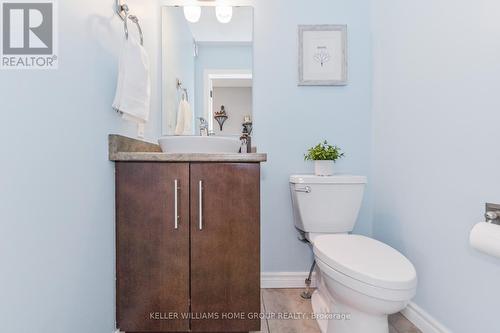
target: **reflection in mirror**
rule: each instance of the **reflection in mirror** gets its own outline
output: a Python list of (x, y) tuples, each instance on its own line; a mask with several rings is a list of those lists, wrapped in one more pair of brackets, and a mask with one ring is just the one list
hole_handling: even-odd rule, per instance
[[(201, 7), (201, 13), (197, 13), (190, 9), (179, 7), (162, 7), (162, 65), (163, 135), (198, 135), (203, 134), (240, 137), (244, 133), (251, 134), (252, 127), (253, 47), (253, 7), (236, 7), (216, 13), (216, 7), (210, 6)], [(205, 118), (209, 130), (200, 131), (200, 118)]]

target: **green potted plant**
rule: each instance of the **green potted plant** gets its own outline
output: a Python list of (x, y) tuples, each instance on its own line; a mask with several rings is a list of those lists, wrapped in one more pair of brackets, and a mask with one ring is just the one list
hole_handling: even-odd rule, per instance
[(330, 145), (326, 140), (324, 142), (310, 148), (305, 156), (305, 161), (314, 161), (315, 167), (315, 175), (320, 176), (329, 176), (333, 175), (334, 171), (334, 163), (338, 160), (344, 156), (340, 148), (334, 145)]

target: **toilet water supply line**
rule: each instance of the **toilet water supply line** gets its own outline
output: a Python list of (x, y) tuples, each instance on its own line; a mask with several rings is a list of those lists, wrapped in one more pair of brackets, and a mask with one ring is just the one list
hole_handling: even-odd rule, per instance
[(304, 291), (301, 295), (302, 298), (305, 299), (311, 299), (312, 295), (311, 288), (312, 279), (312, 275), (316, 265), (316, 261), (314, 260), (309, 273), (308, 277), (305, 281), (306, 287), (306, 291)]
[[(314, 258), (312, 265), (310, 269), (309, 274), (305, 281), (306, 289), (302, 294), (301, 292), (301, 297), (304, 299), (311, 299), (312, 295), (311, 289), (312, 279), (312, 275), (316, 266), (316, 261)], [(305, 243), (312, 247), (312, 243), (303, 235), (305, 234), (301, 234), (298, 238), (301, 242)], [(295, 189), (300, 192), (310, 193), (311, 191), (309, 186), (308, 186), (302, 190), (303, 191)]]

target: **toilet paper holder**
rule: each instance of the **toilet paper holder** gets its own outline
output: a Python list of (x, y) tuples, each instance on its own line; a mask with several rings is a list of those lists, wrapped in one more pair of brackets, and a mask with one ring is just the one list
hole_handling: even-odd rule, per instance
[(485, 214), (486, 222), (489, 223), (500, 225), (500, 204), (486, 203), (486, 212)]

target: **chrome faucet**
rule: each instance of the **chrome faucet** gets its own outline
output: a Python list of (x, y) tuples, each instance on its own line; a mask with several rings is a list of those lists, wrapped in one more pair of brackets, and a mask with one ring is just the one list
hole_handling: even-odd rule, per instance
[(205, 118), (201, 117), (199, 117), (198, 120), (200, 120), (200, 136), (209, 136), (208, 123)]
[(216, 133), (212, 130), (209, 130), (209, 125), (206, 119), (202, 117), (199, 117), (198, 120), (200, 120), (200, 136), (214, 136), (215, 134)]

